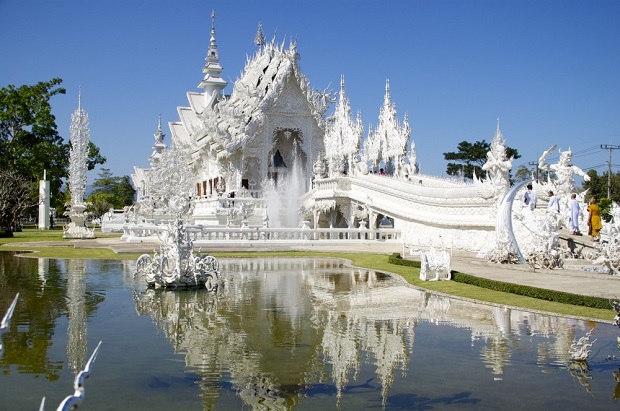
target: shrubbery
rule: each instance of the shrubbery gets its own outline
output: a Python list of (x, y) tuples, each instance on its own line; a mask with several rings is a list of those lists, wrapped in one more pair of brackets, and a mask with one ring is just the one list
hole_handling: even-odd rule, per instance
[[(453, 270), (452, 273), (452, 280), (458, 282), (467, 284), (496, 291), (505, 292), (543, 300), (592, 308), (605, 309), (610, 309), (610, 303), (606, 298), (579, 295), (575, 294), (520, 285), (492, 280), (458, 272)], [(403, 259), (398, 253), (393, 253), (389, 258), (389, 263), (411, 267), (420, 268), (420, 262), (416, 261)]]

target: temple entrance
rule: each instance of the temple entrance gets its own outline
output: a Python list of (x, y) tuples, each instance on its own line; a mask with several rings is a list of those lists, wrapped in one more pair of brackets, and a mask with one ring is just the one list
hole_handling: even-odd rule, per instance
[(307, 154), (302, 150), (303, 142), (303, 135), (300, 129), (296, 128), (276, 128), (273, 132), (273, 147), (269, 154), (268, 178), (277, 186), (282, 182), (290, 178), (296, 167), (299, 171), (304, 176), (307, 164)]

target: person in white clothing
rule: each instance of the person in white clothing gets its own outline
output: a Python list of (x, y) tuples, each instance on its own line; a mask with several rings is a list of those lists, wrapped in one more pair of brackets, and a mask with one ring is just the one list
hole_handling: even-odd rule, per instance
[(573, 235), (581, 235), (579, 228), (579, 221), (580, 207), (579, 202), (576, 198), (576, 194), (572, 192), (571, 197), (568, 203), (569, 213), (569, 221), (571, 230)]
[(527, 186), (527, 190), (524, 195), (524, 204), (532, 210), (534, 210), (536, 206), (537, 198), (536, 194), (533, 190), (532, 184), (528, 184)]
[(549, 191), (548, 194), (549, 200), (547, 209), (550, 211), (555, 211), (553, 212), (559, 213), (560, 209), (559, 201), (557, 197), (554, 195), (553, 191)]

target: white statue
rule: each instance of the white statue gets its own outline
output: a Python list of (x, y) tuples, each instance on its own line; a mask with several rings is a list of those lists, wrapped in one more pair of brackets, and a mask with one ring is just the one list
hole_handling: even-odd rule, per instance
[(539, 160), (539, 169), (555, 173), (555, 178), (553, 182), (550, 175), (548, 178), (549, 182), (555, 187), (554, 191), (560, 202), (560, 208), (562, 213), (567, 212), (568, 199), (571, 193), (575, 192), (576, 188), (574, 182), (574, 174), (578, 174), (586, 181), (590, 181), (590, 177), (580, 168), (571, 164), (572, 158), (572, 152), (570, 148), (563, 152), (560, 150), (560, 157), (558, 163), (549, 165), (546, 161), (547, 156), (556, 149), (558, 145), (555, 145), (543, 153)]
[(421, 270), (420, 268), (420, 279), (423, 281), (430, 281), (451, 280), (451, 270), (450, 266), (451, 262), (451, 258), (449, 252), (445, 250), (436, 251), (433, 247), (427, 252), (420, 251)]
[(492, 183), (494, 192), (500, 202), (503, 196), (510, 187), (510, 182), (509, 173), (512, 167), (512, 162), (513, 158), (506, 158), (506, 149), (503, 137), (499, 127), (499, 120), (498, 120), (496, 132), (491, 143), (491, 148), (487, 153), (487, 161), (482, 167), (483, 170), (487, 172), (487, 179)]

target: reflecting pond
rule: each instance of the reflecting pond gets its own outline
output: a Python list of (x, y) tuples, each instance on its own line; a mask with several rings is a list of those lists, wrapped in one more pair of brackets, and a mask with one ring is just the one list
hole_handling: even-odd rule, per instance
[[(18, 291), (20, 295), (8, 332), (2, 335), (5, 350), (0, 360), (0, 409), (37, 410), (43, 396), (48, 410), (54, 409), (73, 389), (73, 382), (99, 341), (103, 341), (90, 378), (86, 380), (83, 410), (337, 409), (527, 409), (618, 409), (620, 405), (620, 353), (617, 340), (620, 330), (610, 324), (595, 323), (468, 302), (414, 289), (397, 278), (370, 270), (349, 267), (339, 260), (316, 258), (276, 258), (220, 259), (224, 283), (216, 293), (194, 290), (167, 291), (147, 289), (144, 284), (133, 282), (134, 261), (114, 260), (66, 260), (19, 258), (0, 252), (0, 318)], [(570, 361), (569, 346), (591, 329), (594, 342), (589, 362), (580, 366)]]

